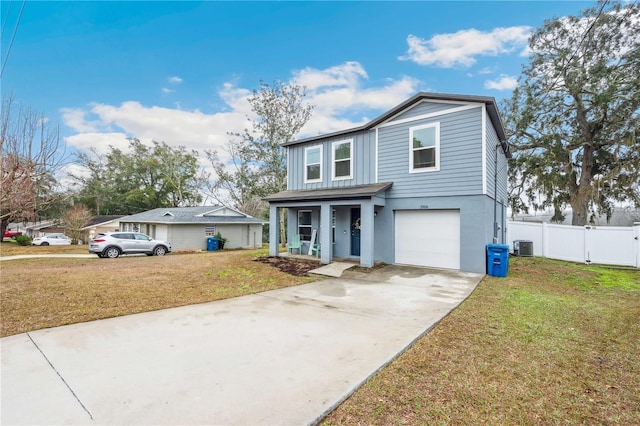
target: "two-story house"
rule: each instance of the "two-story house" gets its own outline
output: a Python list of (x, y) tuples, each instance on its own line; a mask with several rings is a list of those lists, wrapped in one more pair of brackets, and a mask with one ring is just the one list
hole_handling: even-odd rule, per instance
[(321, 263), (329, 263), (335, 258), (359, 259), (361, 266), (370, 267), (376, 262), (425, 266), (483, 273), (486, 269), (486, 243), (504, 243), (505, 234), (507, 187), (507, 162), (510, 152), (494, 97), (419, 93), (403, 103), (363, 126), (320, 136), (288, 142), (288, 190), (266, 197), (270, 204), (270, 255), (278, 256), (279, 217), (280, 209), (287, 209), (288, 241), (300, 235), (303, 255), (319, 249)]

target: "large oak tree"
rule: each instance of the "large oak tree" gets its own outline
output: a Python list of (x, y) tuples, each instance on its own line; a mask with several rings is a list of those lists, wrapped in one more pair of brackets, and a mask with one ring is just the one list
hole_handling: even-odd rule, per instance
[(532, 205), (535, 209), (554, 208), (556, 221), (563, 219), (562, 210), (570, 205), (573, 225), (585, 225), (594, 214), (610, 216), (613, 205), (616, 201), (640, 204), (640, 144), (638, 126), (640, 119), (640, 6), (634, 3), (625, 5), (604, 1), (578, 15), (548, 20), (530, 38), (529, 63), (523, 67), (523, 73), (511, 99), (503, 104), (503, 114), (514, 154), (510, 167), (510, 203), (514, 214)]
[(130, 138), (128, 150), (122, 150), (114, 147), (105, 155), (99, 155), (95, 150), (78, 154), (78, 162), (88, 173), (71, 176), (80, 184), (79, 201), (90, 208), (97, 214), (130, 214), (161, 207), (174, 207), (198, 205), (201, 201), (200, 189), (203, 182), (202, 170), (199, 166), (197, 151), (190, 151), (182, 146), (174, 148), (163, 142), (154, 142), (148, 145), (135, 138)]

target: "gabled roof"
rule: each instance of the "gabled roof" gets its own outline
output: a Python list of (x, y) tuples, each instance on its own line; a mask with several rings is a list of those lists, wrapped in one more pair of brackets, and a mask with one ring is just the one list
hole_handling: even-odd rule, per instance
[(199, 206), (197, 207), (183, 207), (159, 208), (128, 216), (122, 219), (123, 222), (134, 223), (150, 223), (173, 224), (261, 224), (269, 222), (260, 219), (254, 218), (237, 210), (224, 206)]
[(264, 198), (264, 200), (271, 202), (288, 201), (311, 201), (345, 199), (355, 199), (370, 198), (385, 190), (389, 189), (393, 183), (378, 183), (376, 184), (350, 186), (346, 187), (331, 188), (291, 191), (283, 191)]
[(90, 227), (98, 226), (109, 223), (124, 217), (123, 215), (98, 215), (93, 217), (84, 225), (83, 229)]
[(38, 230), (49, 228), (56, 228), (65, 227), (63, 226), (65, 225), (58, 221), (51, 220), (49, 221), (44, 221), (28, 225), (24, 228), (27, 230), (40, 231)]
[(336, 132), (301, 139), (283, 144), (283, 146), (288, 146), (315, 141), (331, 137), (341, 136), (372, 129), (413, 106), (421, 101), (430, 100), (460, 102), (483, 103), (486, 105), (487, 112), (499, 139), (505, 154), (509, 159), (511, 155), (503, 124), (500, 118), (495, 98), (482, 96), (420, 92), (409, 99), (369, 122), (361, 126)]

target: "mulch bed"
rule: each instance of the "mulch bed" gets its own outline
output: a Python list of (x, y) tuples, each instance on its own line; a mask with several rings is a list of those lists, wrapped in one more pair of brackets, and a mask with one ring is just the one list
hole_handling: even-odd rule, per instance
[(269, 264), (283, 272), (296, 276), (308, 276), (308, 272), (321, 266), (319, 263), (305, 260), (274, 256), (270, 256), (268, 257), (259, 257), (254, 260), (258, 262)]

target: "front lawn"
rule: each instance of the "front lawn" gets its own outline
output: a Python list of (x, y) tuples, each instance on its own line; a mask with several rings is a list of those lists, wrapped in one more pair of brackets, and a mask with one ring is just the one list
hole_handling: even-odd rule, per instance
[(89, 254), (88, 249), (88, 245), (72, 245), (50, 246), (37, 246), (33, 245), (23, 246), (18, 245), (16, 242), (5, 239), (0, 245), (0, 255), (3, 256), (46, 254)]
[(508, 278), (486, 277), (471, 297), (402, 355), (363, 386), (324, 420), (324, 425), (477, 425), (534, 425), (547, 424), (578, 425), (640, 425), (640, 272), (580, 265), (537, 258), (511, 258)]
[[(456, 424), (528, 425), (533, 424), (640, 424), (640, 272), (581, 265), (538, 258), (511, 258), (508, 278), (487, 277), (467, 300), (390, 365), (375, 376), (325, 419), (325, 425)], [(117, 259), (33, 259), (2, 262), (0, 290), (1, 337), (48, 327), (222, 299), (309, 282), (314, 279), (286, 274), (268, 264), (254, 261), (257, 256), (266, 256), (266, 250), (250, 251), (225, 251), (150, 257), (124, 257)], [(86, 252), (86, 247), (47, 248)], [(8, 251), (2, 243), (2, 256), (9, 255)]]
[[(267, 250), (255, 250), (221, 251), (186, 254), (173, 254), (161, 257), (134, 256), (115, 259), (81, 258), (43, 258), (5, 261), (1, 262), (0, 304), (1, 322), (0, 337), (39, 329), (111, 317), (230, 298), (310, 282), (313, 278), (285, 273), (269, 264), (253, 261), (258, 256), (266, 256)], [(41, 248), (58, 253), (87, 252), (86, 246), (53, 246)], [(12, 254), (27, 254), (40, 251), (41, 247), (28, 247), (21, 251), (16, 247)], [(4, 242), (2, 256), (8, 255)], [(312, 263), (306, 270), (319, 265)]]

